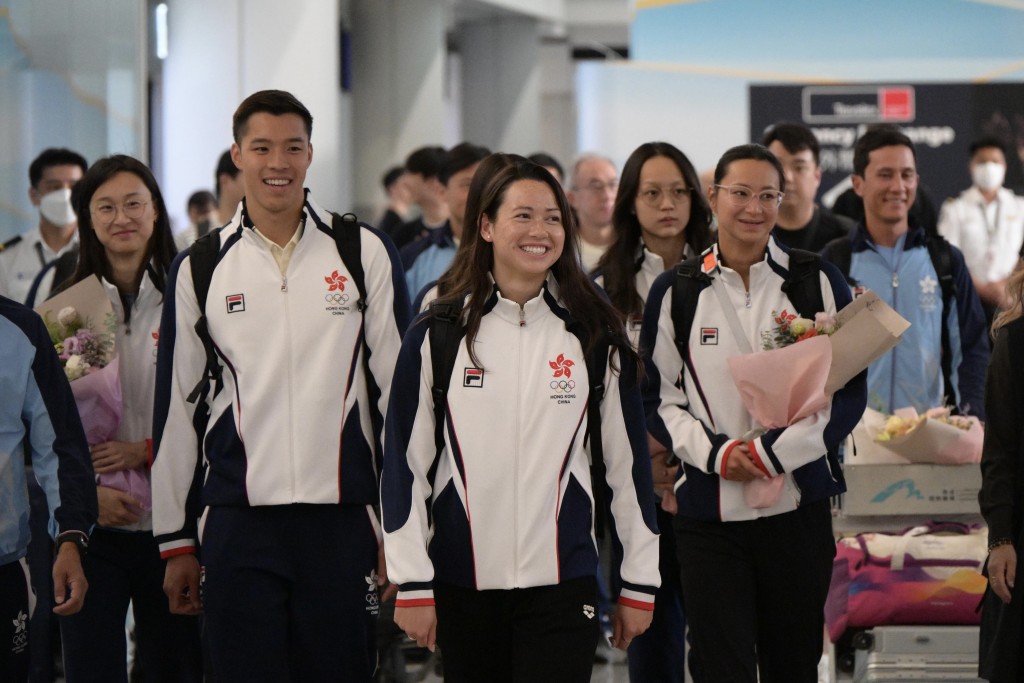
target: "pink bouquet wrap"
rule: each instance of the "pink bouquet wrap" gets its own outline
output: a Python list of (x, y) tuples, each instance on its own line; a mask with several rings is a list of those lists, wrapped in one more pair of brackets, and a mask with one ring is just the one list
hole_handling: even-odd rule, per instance
[[(984, 436), (983, 427), (975, 416), (958, 416), (954, 418), (948, 418), (949, 410), (942, 408), (928, 410), (923, 420), (905, 434), (882, 441), (876, 436), (876, 441), (882, 446), (914, 463), (952, 465), (975, 464), (980, 462)], [(909, 407), (894, 411), (895, 415), (910, 420), (919, 419), (915, 409)], [(942, 420), (954, 419), (970, 426), (966, 430)]]
[(813, 414), (826, 406), (829, 399), (825, 392), (825, 385), (832, 362), (832, 347), (828, 336), (817, 336), (782, 348), (731, 357), (727, 359), (732, 377), (747, 410), (760, 424), (769, 429), (787, 426), (802, 418)]
[[(96, 369), (71, 382), (71, 388), (89, 445), (93, 446), (115, 439), (122, 412), (122, 394), (119, 375), (119, 362), (116, 356), (104, 367)], [(149, 482), (144, 472), (134, 469), (98, 474), (98, 484), (127, 493), (139, 501), (142, 511), (151, 510), (151, 495)]]

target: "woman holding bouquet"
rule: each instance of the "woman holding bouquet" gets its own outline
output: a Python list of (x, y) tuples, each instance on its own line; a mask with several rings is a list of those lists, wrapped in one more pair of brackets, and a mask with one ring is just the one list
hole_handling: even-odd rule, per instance
[[(774, 683), (814, 683), (823, 648), (824, 608), (835, 550), (829, 498), (845, 489), (837, 457), (839, 445), (858, 421), (867, 401), (863, 373), (833, 395), (824, 408), (787, 426), (767, 430), (751, 416), (729, 378), (727, 358), (760, 349), (763, 332), (771, 329), (775, 312), (797, 308), (784, 289), (793, 254), (770, 236), (785, 188), (783, 170), (777, 159), (761, 145), (744, 145), (728, 150), (719, 161), (707, 196), (718, 221), (718, 241), (691, 263), (694, 297), (677, 303), (693, 305), (681, 313), (689, 318), (689, 338), (676, 341), (673, 315), (676, 272), (665, 273), (653, 283), (646, 304), (640, 342), (646, 361), (645, 399), (650, 433), (683, 462), (675, 490), (678, 509), (674, 522), (684, 597), (693, 645), (691, 658), (705, 680)], [(806, 287), (817, 287), (824, 312), (832, 314), (851, 301), (850, 290), (837, 269), (822, 263)], [(776, 492), (759, 500), (749, 494), (763, 488)]]
[[(399, 355), (387, 418), (381, 496), (389, 579), (399, 585), (394, 621), (423, 647), (442, 647), (445, 681), (589, 682), (600, 628), (596, 616), (597, 566), (590, 459), (598, 450), (588, 432), (588, 401), (598, 402), (605, 477), (595, 484), (606, 490), (619, 557), (613, 566), (622, 579), (614, 622), (614, 645), (623, 649), (649, 625), (659, 578), (653, 492), (637, 377), (638, 361), (613, 308), (598, 294), (579, 266), (575, 228), (563, 189), (545, 169), (519, 156), (496, 154), (483, 160), (470, 186), (461, 254), (441, 282), (438, 305), (451, 305), (455, 357), (445, 401), (434, 396), (433, 327), (445, 324), (432, 313), (423, 313), (409, 326)], [(604, 400), (591, 395), (588, 368), (601, 366)], [(438, 401), (444, 424), (436, 424), (434, 401)]]
[[(603, 287), (622, 317), (634, 348), (638, 346), (644, 304), (654, 280), (681, 260), (699, 255), (712, 241), (711, 212), (694, 167), (682, 151), (667, 142), (649, 142), (641, 145), (630, 155), (623, 168), (613, 209), (612, 221), (615, 239), (598, 264), (595, 281)], [(628, 651), (629, 678), (634, 681), (683, 681), (685, 665), (685, 622), (671, 512), (676, 507), (672, 486), (679, 466), (676, 458), (670, 465), (668, 450), (652, 438), (648, 438), (655, 489), (663, 501), (658, 511), (661, 581), (651, 628), (632, 643)]]
[(75, 187), (72, 199), (79, 219), (80, 259), (71, 284), (97, 275), (110, 299), (116, 319), (115, 340), (122, 400), (121, 420), (112, 439), (89, 445), (98, 481), (99, 517), (84, 564), (92, 598), (78, 615), (62, 618), (61, 628), (67, 681), (127, 681), (125, 623), (129, 601), (133, 609), (137, 647), (135, 660), (147, 681), (200, 681), (202, 674), (197, 618), (170, 615), (162, 588), (164, 569), (153, 537), (149, 498), (150, 437), (152, 425), (157, 341), (167, 275), (175, 250), (166, 207), (156, 180), (148, 167), (134, 158), (118, 154), (96, 162)]
[(1020, 465), (1024, 457), (1024, 433), (1020, 427), (1024, 406), (1024, 359), (1020, 356), (1024, 343), (1024, 268), (1019, 264), (1006, 285), (1012, 304), (993, 321), (994, 342), (986, 382), (986, 422), (981, 463), (982, 485), (979, 496), (981, 510), (989, 529), (989, 554), (987, 565), (989, 589), (984, 596), (980, 638), (980, 676), (993, 683), (1008, 683), (1021, 680), (1024, 669), (1021, 653), (1024, 649), (1024, 598), (1015, 586), (1024, 585), (1024, 562), (1020, 562), (1021, 547), (1024, 542), (1024, 474)]

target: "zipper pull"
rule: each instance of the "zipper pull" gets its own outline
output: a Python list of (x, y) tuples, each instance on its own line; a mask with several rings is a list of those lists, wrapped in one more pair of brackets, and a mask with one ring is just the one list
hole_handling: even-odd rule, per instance
[(282, 276), (282, 281), (280, 291), (283, 292), (287, 292), (288, 290), (287, 281), (287, 277), (286, 276)]
[(749, 290), (745, 290), (745, 308), (750, 309), (752, 306), (751, 295)]
[(892, 287), (895, 289), (899, 287), (899, 276), (897, 271), (893, 271), (891, 281)]
[(525, 318), (525, 312), (523, 307), (520, 307), (519, 315), (520, 319), (519, 323), (520, 327), (524, 327), (526, 323)]

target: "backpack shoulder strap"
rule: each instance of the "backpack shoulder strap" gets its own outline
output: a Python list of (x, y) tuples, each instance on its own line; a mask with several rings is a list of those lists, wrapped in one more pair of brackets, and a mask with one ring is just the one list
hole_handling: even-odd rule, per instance
[(955, 394), (955, 388), (952, 381), (952, 362), (953, 352), (951, 346), (949, 331), (946, 320), (950, 307), (955, 305), (955, 298), (957, 294), (957, 289), (953, 272), (953, 263), (952, 248), (949, 242), (939, 234), (929, 234), (926, 238), (926, 244), (932, 264), (938, 278), (942, 295), (941, 353), (940, 362), (943, 376), (944, 394), (951, 402)]
[(435, 422), (435, 445), (438, 453), (444, 448), (444, 432), (446, 424), (446, 407), (447, 395), (460, 343), (465, 333), (465, 327), (461, 324), (462, 306), (454, 303), (436, 301), (430, 304), (429, 335), (432, 373), (433, 379), (432, 392)]
[(820, 283), (821, 257), (809, 251), (795, 249), (790, 251), (788, 275), (782, 286), (783, 291), (794, 305), (801, 316), (805, 318), (813, 319), (815, 314), (824, 310), (824, 306)]
[(712, 278), (701, 270), (701, 261), (698, 257), (685, 260), (676, 267), (676, 276), (673, 281), (672, 288), (671, 313), (676, 345), (685, 366), (689, 361), (689, 339), (698, 298), (702, 289), (710, 284)]
[(364, 312), (368, 306), (365, 283), (365, 276), (361, 259), (361, 227), (355, 214), (351, 213), (339, 214), (332, 212), (332, 235), (335, 241), (338, 252), (346, 268), (350, 273), (359, 294), (357, 308), (360, 312)]
[(213, 230), (193, 243), (189, 248), (189, 256), (192, 282), (199, 310), (199, 316), (195, 323), (194, 328), (204, 348), (206, 359), (206, 365), (202, 377), (187, 398), (188, 402), (195, 403), (200, 399), (205, 400), (209, 394), (211, 381), (215, 383), (214, 396), (218, 394), (222, 387), (222, 371), (212, 339), (209, 334), (205, 312), (208, 295), (214, 269), (219, 258), (220, 246), (220, 230)]
[(851, 287), (855, 287), (859, 284), (855, 279), (850, 276), (850, 272), (852, 256), (852, 244), (848, 236), (843, 236), (834, 239), (827, 243), (822, 251), (822, 253), (828, 261), (834, 264), (840, 271)]
[(604, 380), (607, 368), (610, 347), (607, 335), (602, 335), (594, 343), (590, 353), (585, 356), (589, 381), (589, 395), (587, 407), (588, 426), (587, 433), (591, 455), (591, 485), (595, 502), (595, 529), (598, 537), (603, 539), (603, 533), (606, 523), (606, 505), (608, 500), (606, 478), (607, 471), (603, 453), (601, 407), (605, 394)]

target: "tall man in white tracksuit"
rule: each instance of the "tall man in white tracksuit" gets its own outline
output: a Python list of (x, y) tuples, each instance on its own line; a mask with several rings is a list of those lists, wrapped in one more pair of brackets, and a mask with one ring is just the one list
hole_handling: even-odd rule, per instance
[(234, 114), (232, 157), (241, 172), (246, 195), (231, 221), (220, 230), (220, 248), (206, 300), (205, 318), (222, 374), (222, 390), (210, 392), (208, 421), (200, 450), (189, 395), (204, 375), (207, 355), (194, 326), (200, 314), (192, 272), (194, 250), (178, 259), (172, 271), (161, 331), (154, 435), (157, 453), (153, 473), (154, 530), (167, 564), (165, 587), (173, 613), (205, 613), (211, 670), (218, 681), (370, 680), (376, 665), (375, 634), (379, 587), (384, 576), (379, 527), (375, 518), (382, 420), (410, 304), (394, 245), (375, 229), (338, 222), (338, 229), (360, 230), (358, 260), (364, 273), (366, 310), (360, 310), (354, 277), (333, 238), (332, 215), (315, 204), (302, 182), (312, 159), (311, 114), (286, 91), (261, 91), (247, 98)]

